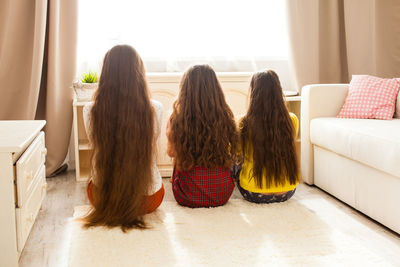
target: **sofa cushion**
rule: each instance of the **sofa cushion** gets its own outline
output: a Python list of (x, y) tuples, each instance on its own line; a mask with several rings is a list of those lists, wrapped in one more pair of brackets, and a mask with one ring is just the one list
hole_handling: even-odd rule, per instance
[(396, 99), (400, 86), (400, 82), (396, 78), (390, 79), (385, 79), (367, 75), (353, 75), (349, 87), (349, 91), (344, 104), (338, 115), (339, 118), (375, 119), (391, 120), (394, 114)]
[(394, 119), (390, 121), (366, 119), (349, 119), (333, 118), (318, 118), (311, 120), (310, 129), (310, 137), (311, 143), (319, 146), (341, 155), (357, 161), (400, 178), (400, 119)]

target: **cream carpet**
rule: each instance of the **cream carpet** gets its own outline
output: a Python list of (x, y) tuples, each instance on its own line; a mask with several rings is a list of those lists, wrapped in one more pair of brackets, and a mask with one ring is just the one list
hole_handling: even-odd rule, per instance
[[(233, 199), (222, 207), (206, 209), (192, 209), (178, 206), (175, 201), (164, 201), (156, 213), (147, 215), (146, 219), (153, 227), (148, 230), (133, 230), (125, 234), (118, 229), (109, 230), (101, 227), (84, 230), (77, 220), (71, 221), (72, 227), (69, 256), (69, 266), (78, 266), (210, 266), (378, 266), (386, 266), (390, 265), (382, 255), (373, 250), (377, 248), (371, 243), (378, 238), (373, 230), (322, 200), (308, 202), (292, 199), (285, 203), (264, 205), (253, 204), (240, 199)], [(87, 212), (88, 206), (80, 206), (75, 209), (75, 218)], [(319, 205), (322, 214), (316, 214), (314, 207)], [(328, 205), (322, 210), (320, 205)]]

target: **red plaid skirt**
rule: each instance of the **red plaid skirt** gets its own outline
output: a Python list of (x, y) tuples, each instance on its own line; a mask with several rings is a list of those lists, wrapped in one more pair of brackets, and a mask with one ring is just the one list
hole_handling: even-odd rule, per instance
[(229, 200), (234, 188), (234, 182), (229, 168), (215, 168), (209, 169), (202, 167), (196, 167), (188, 171), (179, 171), (174, 169), (172, 177), (172, 188), (175, 199), (181, 205), (194, 208), (197, 207), (214, 207), (224, 205)]

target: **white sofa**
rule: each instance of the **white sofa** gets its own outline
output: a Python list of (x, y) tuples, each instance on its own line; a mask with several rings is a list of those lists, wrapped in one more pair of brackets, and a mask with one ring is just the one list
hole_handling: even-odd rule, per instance
[(383, 120), (351, 119), (341, 119), (336, 117), (344, 103), (348, 90), (348, 84), (306, 85), (302, 91), (301, 118), (301, 169), (302, 179), (308, 184), (315, 185), (396, 232), (400, 234), (400, 119), (395, 119), (388, 121)]

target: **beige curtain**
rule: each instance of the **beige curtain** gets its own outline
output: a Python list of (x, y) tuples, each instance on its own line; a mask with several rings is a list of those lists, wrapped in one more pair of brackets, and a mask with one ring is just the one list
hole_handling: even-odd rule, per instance
[(36, 1), (2, 0), (0, 3), (0, 86), (1, 90), (0, 103), (0, 120), (15, 120), (22, 119), (29, 120), (34, 119), (37, 105), (41, 75), (46, 27), (47, 0)]
[(77, 27), (77, 0), (1, 0), (0, 5), (0, 88), (1, 92), (0, 103), (0, 120), (22, 120), (47, 119), (46, 132), (46, 146), (48, 150), (48, 154), (46, 163), (48, 176), (56, 171), (63, 162), (67, 154), (72, 122), (72, 91), (70, 87), (75, 74)]
[(383, 77), (400, 77), (400, 1), (395, 0), (287, 0), (289, 33), (291, 45), (291, 57), (296, 77), (299, 92), (303, 85), (315, 83), (348, 83), (352, 74), (368, 74)]

